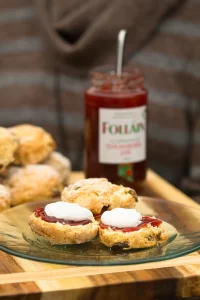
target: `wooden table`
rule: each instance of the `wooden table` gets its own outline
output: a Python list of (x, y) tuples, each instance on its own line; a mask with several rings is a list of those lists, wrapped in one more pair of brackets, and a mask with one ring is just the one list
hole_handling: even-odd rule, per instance
[[(12, 256), (0, 251), (0, 298), (7, 299), (52, 299), (83, 300), (87, 299), (96, 300), (107, 299), (111, 300), (126, 299), (139, 299), (151, 300), (196, 297), (192, 299), (200, 299), (200, 251), (175, 259), (158, 262), (134, 265), (106, 267), (86, 267), (66, 266), (37, 262)], [(195, 202), (153, 172), (149, 171), (143, 195), (158, 197), (168, 200), (199, 207)], [(71, 183), (83, 177), (83, 173), (73, 173), (71, 177)]]

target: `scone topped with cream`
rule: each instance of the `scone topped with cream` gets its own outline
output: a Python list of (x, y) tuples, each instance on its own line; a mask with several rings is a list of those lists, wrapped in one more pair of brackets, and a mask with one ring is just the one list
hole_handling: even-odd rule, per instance
[(99, 230), (99, 237), (101, 242), (108, 247), (114, 248), (115, 247), (123, 249), (146, 248), (151, 247), (166, 241), (168, 237), (163, 226), (163, 222), (161, 220), (151, 216), (143, 216), (138, 212), (134, 209), (115, 208), (114, 210), (104, 212), (101, 217), (101, 220)]
[(94, 215), (100, 215), (104, 210), (111, 209), (118, 207), (127, 208), (131, 208), (135, 207), (136, 202), (137, 198), (136, 192), (132, 189), (121, 185), (115, 185), (110, 182), (105, 178), (88, 178), (90, 179), (85, 179), (77, 181), (77, 182), (66, 187), (64, 189), (61, 196), (62, 200), (68, 202), (77, 203), (82, 206), (92, 211)]
[(79, 244), (91, 241), (98, 233), (98, 224), (93, 217), (92, 212), (87, 209), (82, 207), (76, 203), (70, 203), (60, 201), (48, 204), (43, 208), (39, 208), (35, 210), (29, 219), (29, 224), (33, 232), (45, 238), (52, 244)]

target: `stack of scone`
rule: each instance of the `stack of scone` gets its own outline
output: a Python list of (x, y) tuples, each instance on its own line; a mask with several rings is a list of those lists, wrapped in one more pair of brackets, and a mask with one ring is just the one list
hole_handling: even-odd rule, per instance
[(49, 197), (59, 196), (63, 188), (68, 183), (68, 179), (71, 169), (71, 164), (69, 159), (60, 153), (55, 151), (56, 147), (55, 141), (50, 134), (40, 127), (27, 124), (23, 124), (9, 128), (0, 127), (0, 206), (0, 210), (23, 203), (31, 201), (35, 201), (45, 199)]
[(64, 188), (61, 198), (62, 201), (52, 203), (43, 208), (36, 209), (31, 215), (29, 220), (29, 224), (33, 232), (47, 239), (52, 244), (78, 244), (91, 241), (99, 232), (99, 238), (102, 243), (110, 248), (118, 247), (122, 249), (144, 248), (154, 246), (162, 242), (166, 241), (167, 237), (161, 220), (155, 218), (150, 216), (143, 216), (134, 209), (137, 201), (137, 195), (133, 189), (119, 185), (113, 184), (104, 178), (91, 178), (81, 180)]
[(42, 128), (36, 126), (23, 124), (9, 128), (4, 128), (0, 127), (0, 211), (19, 204), (38, 200), (57, 198), (61, 194), (61, 201), (54, 202), (49, 204), (44, 207), (40, 207), (33, 212), (30, 217), (29, 222), (32, 231), (48, 240), (52, 244), (78, 244), (89, 242), (99, 234), (100, 241), (109, 248), (113, 248), (118, 247), (122, 249), (142, 248), (154, 246), (165, 241), (167, 237), (161, 220), (155, 218), (150, 216), (143, 216), (134, 209), (137, 201), (137, 195), (133, 189), (119, 185), (113, 184), (105, 178), (94, 178), (84, 179), (68, 186), (68, 179), (71, 169), (70, 160), (55, 150), (56, 144), (52, 136)]

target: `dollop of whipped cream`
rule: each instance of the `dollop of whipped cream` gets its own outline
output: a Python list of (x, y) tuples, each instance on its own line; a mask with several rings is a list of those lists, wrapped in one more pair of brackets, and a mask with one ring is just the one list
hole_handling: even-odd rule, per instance
[(55, 217), (61, 219), (63, 219), (69, 221), (80, 221), (90, 219), (92, 219), (93, 215), (91, 211), (86, 208), (80, 206), (79, 204), (75, 203), (71, 203), (62, 201), (58, 201), (58, 202), (51, 203), (47, 205), (46, 205), (44, 210), (47, 215), (51, 217)]
[(106, 225), (121, 228), (130, 227), (134, 227), (138, 226), (141, 222), (142, 218), (142, 215), (134, 209), (115, 208), (110, 211), (107, 211), (102, 214), (101, 218), (101, 222)]

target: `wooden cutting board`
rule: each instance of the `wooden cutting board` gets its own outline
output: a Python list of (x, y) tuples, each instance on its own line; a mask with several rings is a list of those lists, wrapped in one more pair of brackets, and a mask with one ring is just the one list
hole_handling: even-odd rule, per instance
[[(172, 299), (172, 297), (187, 297), (196, 296), (200, 297), (200, 251), (179, 258), (157, 262), (142, 264), (122, 266), (81, 266), (83, 267), (59, 265), (39, 262), (24, 259), (10, 255), (4, 252), (0, 251), (0, 296), (3, 299), (24, 299), (25, 295), (29, 299), (53, 299), (82, 300), (89, 299), (93, 300), (100, 299), (132, 299), (133, 296), (139, 299), (151, 300), (160, 299)], [(153, 196), (187, 204), (197, 206), (192, 200), (170, 185), (156, 174), (150, 171), (148, 177), (144, 193)], [(76, 173), (71, 180), (74, 181), (84, 176), (82, 173)]]

